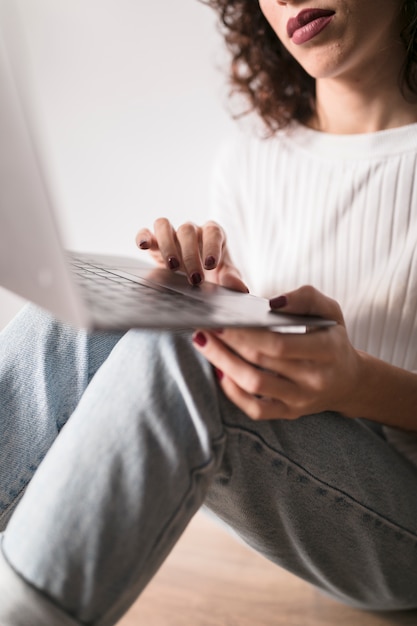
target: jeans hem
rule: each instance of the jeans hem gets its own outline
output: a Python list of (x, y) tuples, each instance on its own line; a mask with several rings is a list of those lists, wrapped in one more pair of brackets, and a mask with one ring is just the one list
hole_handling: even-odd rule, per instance
[(2, 626), (43, 626), (83, 626), (82, 623), (71, 617), (28, 583), (17, 573), (7, 559), (2, 548), (2, 536), (0, 536), (0, 622)]

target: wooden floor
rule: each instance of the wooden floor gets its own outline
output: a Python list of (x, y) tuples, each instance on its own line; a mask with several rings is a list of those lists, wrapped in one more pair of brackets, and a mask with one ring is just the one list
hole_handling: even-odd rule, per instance
[(198, 513), (173, 551), (156, 576), (136, 603), (117, 626), (390, 626), (417, 626), (417, 613), (382, 615), (365, 613), (346, 607), (324, 597), (312, 587), (273, 565), (240, 543), (204, 513)]

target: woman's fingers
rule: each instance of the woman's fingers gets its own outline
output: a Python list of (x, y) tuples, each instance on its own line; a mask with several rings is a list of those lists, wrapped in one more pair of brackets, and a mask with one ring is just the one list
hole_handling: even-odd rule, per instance
[(151, 255), (154, 261), (160, 266), (165, 266), (166, 262), (162, 255), (160, 251), (158, 242), (155, 236), (150, 230), (146, 229), (141, 229), (137, 234), (136, 239), (136, 243), (138, 247), (142, 250), (148, 251)]
[(340, 324), (344, 325), (344, 318), (339, 304), (334, 300), (326, 296), (312, 286), (303, 286), (298, 289), (270, 300), (270, 305), (272, 310), (279, 310), (283, 312), (292, 314), (320, 316), (326, 319), (333, 320)]
[(249, 290), (247, 286), (240, 277), (240, 273), (234, 265), (223, 264), (216, 272), (215, 282), (220, 285), (226, 288), (231, 290), (245, 293), (249, 293)]
[(152, 232), (148, 228), (144, 228), (139, 230), (136, 236), (136, 243), (139, 248), (143, 250), (149, 250), (153, 248), (158, 248), (157, 242)]
[(357, 387), (361, 371), (359, 354), (350, 343), (343, 320), (341, 309), (336, 302), (310, 287), (304, 287), (270, 303), (272, 307), (293, 313), (319, 315), (338, 322), (336, 324), (313, 333), (300, 334), (282, 334), (264, 330), (230, 328), (217, 335), (203, 330), (193, 336), (198, 348), (215, 368), (223, 373), (221, 384), (226, 396), (253, 419), (271, 419), (275, 418), (294, 419), (303, 415), (316, 413), (325, 410), (345, 412), (351, 397)]
[(243, 412), (254, 421), (280, 419), (291, 420), (298, 419), (301, 415), (280, 399), (274, 399), (266, 397), (259, 397), (249, 393), (238, 385), (229, 377), (222, 377), (221, 384), (225, 395)]
[(158, 218), (154, 224), (154, 234), (148, 229), (141, 229), (136, 236), (136, 243), (142, 250), (149, 250), (153, 257), (160, 265), (164, 265), (171, 270), (180, 270), (186, 273), (191, 284), (195, 286), (201, 284), (205, 277), (207, 271), (212, 281), (232, 289), (240, 291), (249, 291), (240, 277), (240, 273), (231, 261), (226, 246), (226, 236), (222, 227), (215, 222), (209, 221), (201, 227), (197, 226), (191, 222), (184, 223), (176, 231), (167, 218)]
[(204, 279), (204, 272), (214, 270), (222, 265), (226, 237), (222, 228), (216, 222), (210, 221), (201, 227), (198, 227), (191, 222), (181, 225), (176, 232), (177, 239), (181, 248), (182, 258), (185, 270), (192, 284), (195, 285), (200, 284)]
[(202, 228), (201, 236), (202, 248), (202, 260), (205, 270), (214, 270), (223, 260), (223, 252), (226, 238), (223, 229), (216, 223), (212, 221), (208, 221)]
[(330, 342), (334, 342), (334, 338), (330, 334), (345, 334), (344, 328), (334, 327), (324, 328), (314, 333), (302, 334), (291, 334), (252, 329), (249, 333), (247, 329), (233, 328), (227, 329), (222, 333), (221, 340), (232, 350), (238, 352), (242, 358), (260, 367), (274, 371), (280, 362), (284, 362), (289, 365), (298, 361), (307, 362), (312, 359), (316, 362), (327, 362), (330, 356)]
[(226, 395), (253, 420), (268, 419), (295, 419), (303, 413), (304, 402), (297, 386), (290, 380), (276, 372), (265, 371), (255, 367), (225, 347), (221, 340), (206, 331), (200, 331), (195, 334), (193, 339), (196, 346), (213, 365)]
[(204, 279), (204, 270), (201, 255), (201, 229), (191, 222), (187, 222), (179, 227), (176, 232), (176, 236), (182, 257), (183, 268), (188, 277), (190, 283), (195, 286), (199, 285)]
[(139, 230), (136, 236), (136, 244), (142, 250), (148, 250), (152, 252), (158, 252), (160, 257), (166, 266), (172, 269), (178, 269), (181, 264), (181, 252), (176, 237), (175, 231), (168, 219), (160, 218), (154, 222), (154, 233), (146, 228)]
[(177, 241), (175, 230), (169, 220), (165, 218), (159, 218), (154, 223), (154, 232), (160, 253), (166, 266), (167, 267), (172, 270), (177, 270), (181, 268), (182, 262), (181, 249)]
[(213, 275), (210, 275), (210, 280), (212, 280), (218, 284), (228, 289), (248, 293), (249, 291), (248, 287), (243, 281), (239, 270), (233, 263), (227, 248), (224, 243), (221, 260), (213, 271)]
[[(228, 397), (254, 419), (279, 417), (289, 419), (326, 410), (343, 411), (358, 382), (358, 359), (356, 351), (350, 346), (344, 326), (336, 325), (330, 328), (304, 335), (282, 335), (268, 331), (226, 329), (218, 335), (202, 330), (194, 336), (196, 346), (217, 370), (223, 371), (222, 387)], [(279, 415), (274, 413), (275, 408), (269, 405), (279, 403), (280, 408)], [(242, 402), (248, 401), (247, 409)]]

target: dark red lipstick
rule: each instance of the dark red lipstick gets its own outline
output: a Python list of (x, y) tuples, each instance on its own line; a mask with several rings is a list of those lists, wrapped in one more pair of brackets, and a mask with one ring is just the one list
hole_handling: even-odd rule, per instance
[(335, 14), (335, 11), (331, 10), (310, 8), (303, 10), (294, 18), (290, 18), (287, 24), (287, 33), (294, 43), (299, 44), (305, 43), (313, 38), (323, 30), (330, 22)]

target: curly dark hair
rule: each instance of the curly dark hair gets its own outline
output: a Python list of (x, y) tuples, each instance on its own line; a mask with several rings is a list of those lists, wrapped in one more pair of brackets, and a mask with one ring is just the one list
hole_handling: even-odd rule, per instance
[[(220, 17), (220, 27), (231, 55), (230, 81), (233, 93), (242, 94), (250, 106), (243, 113), (254, 111), (259, 114), (271, 134), (295, 120), (305, 124), (315, 111), (315, 79), (308, 75), (281, 43), (261, 11), (257, 0), (200, 0), (205, 4), (214, 9)], [(401, 37), (406, 49), (406, 58), (400, 78), (400, 85), (404, 96), (417, 96), (417, 0), (405, 0), (402, 7), (407, 25), (401, 33)]]

